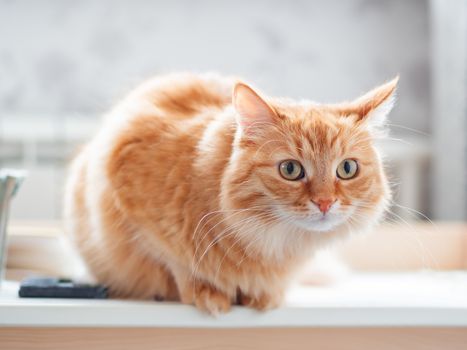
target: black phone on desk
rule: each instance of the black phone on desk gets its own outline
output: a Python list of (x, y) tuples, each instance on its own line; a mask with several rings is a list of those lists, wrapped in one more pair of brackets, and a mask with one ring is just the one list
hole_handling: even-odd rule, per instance
[(39, 277), (31, 277), (23, 280), (20, 285), (19, 292), (19, 297), (26, 298), (69, 298), (92, 299), (106, 299), (108, 296), (108, 288), (104, 286), (96, 284), (90, 284), (74, 282), (73, 280), (65, 278)]

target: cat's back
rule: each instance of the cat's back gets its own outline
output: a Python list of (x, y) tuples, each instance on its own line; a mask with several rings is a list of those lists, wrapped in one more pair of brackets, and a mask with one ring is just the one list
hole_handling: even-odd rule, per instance
[[(74, 224), (70, 230), (85, 241), (90, 231), (98, 231), (104, 220), (102, 216), (97, 221), (91, 218), (101, 212), (110, 212), (109, 207), (118, 202), (139, 211), (132, 203), (147, 203), (147, 193), (159, 193), (152, 204), (161, 208), (169, 208), (171, 203), (175, 206), (173, 187), (183, 192), (183, 183), (190, 172), (198, 143), (209, 124), (231, 101), (232, 88), (236, 79), (210, 74), (201, 75), (186, 73), (178, 73), (151, 79), (136, 88), (107, 114), (99, 131), (75, 159), (71, 167), (66, 190), (67, 194), (65, 202), (65, 218)], [(81, 218), (79, 226), (76, 218)]]
[(131, 108), (134, 112), (139, 108), (143, 110), (148, 109), (158, 110), (158, 114), (171, 120), (178, 119), (185, 120), (199, 115), (203, 110), (210, 109), (222, 109), (231, 102), (232, 89), (236, 79), (232, 77), (225, 77), (211, 73), (204, 74), (182, 73), (176, 73), (151, 79), (142, 84), (126, 97), (116, 108)]
[[(181, 155), (192, 151), (212, 119), (219, 115), (225, 107), (231, 104), (232, 89), (236, 79), (212, 74), (175, 73), (151, 79), (140, 85), (118, 104), (114, 108), (104, 119), (104, 123), (99, 132), (89, 145), (95, 149), (94, 155), (103, 149), (107, 152), (106, 157), (118, 157), (124, 149), (137, 144), (140, 148), (157, 146), (157, 156), (166, 156)], [(138, 152), (144, 157), (143, 152)]]
[(93, 141), (90, 146), (96, 152), (91, 152), (93, 158), (98, 159), (96, 155), (104, 149), (107, 166), (105, 172), (116, 188), (124, 185), (118, 181), (125, 181), (125, 186), (128, 187), (128, 177), (139, 179), (143, 178), (145, 172), (150, 172), (152, 179), (161, 183), (167, 183), (167, 168), (161, 168), (160, 164), (169, 165), (173, 171), (188, 174), (203, 135), (213, 120), (220, 116), (225, 108), (231, 104), (232, 89), (236, 79), (212, 74), (178, 73), (152, 79), (143, 84), (132, 92), (108, 115), (99, 135)]
[[(122, 100), (106, 115), (98, 132), (75, 159), (71, 167), (69, 179), (75, 179), (80, 172), (80, 181), (92, 187), (102, 184), (112, 185), (116, 187), (123, 185), (127, 188), (133, 179), (143, 178), (150, 168), (153, 181), (165, 182), (166, 170), (161, 168), (160, 164), (172, 164), (175, 158), (193, 158), (197, 145), (210, 122), (220, 114), (231, 102), (232, 89), (235, 82), (234, 78), (210, 74), (175, 73), (150, 79), (135, 89)], [(187, 171), (190, 164), (178, 164), (177, 169), (182, 172)], [(75, 181), (69, 180), (68, 191), (76, 190)], [(101, 187), (93, 192), (101, 192)]]

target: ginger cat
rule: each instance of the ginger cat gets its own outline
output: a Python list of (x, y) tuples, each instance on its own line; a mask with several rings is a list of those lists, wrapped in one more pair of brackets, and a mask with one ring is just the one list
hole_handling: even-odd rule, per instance
[(147, 299), (161, 298), (195, 305), (202, 310), (214, 314), (228, 311), (232, 304), (238, 303), (262, 310), (278, 307), (293, 276), (318, 248), (350, 233), (364, 229), (378, 220), (385, 208), (389, 195), (388, 185), (374, 141), (384, 129), (384, 121), (393, 104), (397, 78), (373, 90), (355, 101), (332, 105), (263, 96), (244, 83), (231, 78), (212, 75), (174, 74), (153, 79), (136, 89), (107, 115), (101, 129), (73, 162), (67, 184), (65, 203), (65, 221), (68, 231), (94, 277), (109, 287), (113, 296)]

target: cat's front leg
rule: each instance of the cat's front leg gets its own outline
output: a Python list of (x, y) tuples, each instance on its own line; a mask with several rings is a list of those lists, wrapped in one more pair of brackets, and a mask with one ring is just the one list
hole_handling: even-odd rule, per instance
[(180, 301), (185, 304), (195, 305), (200, 310), (215, 316), (229, 311), (231, 307), (233, 298), (228, 295), (208, 282), (199, 279), (195, 279), (186, 271), (177, 270), (174, 274), (179, 293)]
[(285, 292), (281, 289), (273, 290), (263, 291), (253, 296), (253, 295), (241, 292), (238, 298), (239, 304), (245, 306), (253, 308), (258, 310), (263, 311), (274, 309), (282, 305), (284, 300), (284, 296)]
[(232, 302), (231, 298), (226, 294), (208, 283), (204, 282), (197, 281), (194, 287), (195, 292), (194, 295), (194, 303), (196, 307), (205, 312), (215, 315), (228, 312), (231, 308)]

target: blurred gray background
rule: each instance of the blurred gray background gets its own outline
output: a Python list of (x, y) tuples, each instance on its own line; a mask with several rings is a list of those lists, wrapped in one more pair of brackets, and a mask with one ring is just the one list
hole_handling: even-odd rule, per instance
[[(465, 0), (446, 1), (455, 5), (448, 8), (439, 1), (406, 0), (221, 1), (207, 0), (197, 1), (101, 0), (44, 0), (40, 1), (0, 0), (0, 165), (28, 168), (30, 175), (15, 205), (13, 216), (18, 219), (58, 219), (61, 215), (61, 199), (65, 165), (76, 145), (90, 137), (98, 125), (100, 115), (135, 85), (153, 75), (179, 70), (208, 71), (239, 75), (261, 87), (266, 93), (329, 102), (351, 99), (398, 74), (401, 78), (397, 105), (390, 118), (394, 137), (404, 141), (391, 140), (385, 145), (396, 185), (396, 196), (404, 205), (441, 219), (465, 219), (467, 187), (464, 180), (455, 179), (449, 183), (459, 197), (454, 200), (454, 213), (441, 204), (438, 208), (433, 204), (453, 199), (443, 199), (443, 187), (452, 172), (466, 173), (465, 141), (451, 146), (459, 149), (448, 162), (449, 171), (436, 170), (432, 162), (443, 155), (432, 147), (451, 147), (449, 137), (465, 135), (465, 78), (454, 102), (459, 106), (449, 118), (455, 118), (454, 131), (443, 130), (444, 136), (437, 136), (439, 128), (432, 110), (441, 110), (447, 99), (433, 95), (433, 88), (465, 73), (465, 44), (441, 55), (437, 49), (443, 41), (462, 42), (466, 37), (464, 20), (457, 18), (467, 12)], [(452, 53), (460, 55), (460, 62), (448, 63)], [(447, 38), (444, 28), (455, 36)], [(446, 65), (453, 68), (448, 72), (442, 71)], [(449, 84), (442, 90), (455, 88)]]
[(177, 70), (214, 71), (242, 76), (254, 82), (269, 93), (331, 102), (352, 98), (399, 73), (401, 77), (398, 108), (393, 117), (394, 122), (425, 131), (429, 131), (429, 42), (428, 3), (423, 0), (370, 1), (366, 0), (330, 1), (249, 1), (181, 0), (161, 2), (145, 0), (125, 1), (62, 0), (22, 1), (0, 0), (0, 109), (3, 113), (48, 116), (74, 113), (86, 119), (107, 109), (112, 102), (141, 80), (156, 74)]

